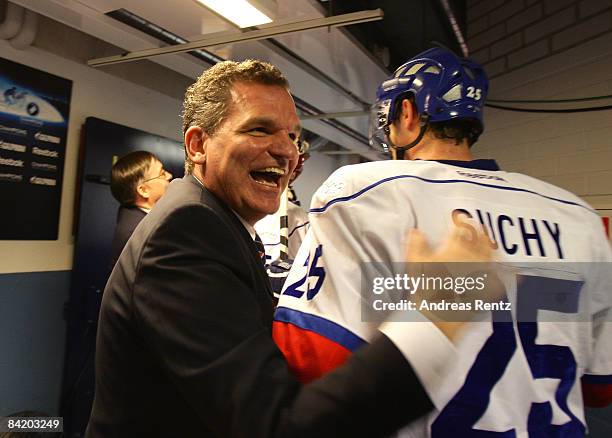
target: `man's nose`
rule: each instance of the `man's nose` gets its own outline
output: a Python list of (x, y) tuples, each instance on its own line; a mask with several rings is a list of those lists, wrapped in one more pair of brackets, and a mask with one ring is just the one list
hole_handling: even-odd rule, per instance
[(288, 132), (283, 130), (278, 132), (274, 137), (273, 145), (270, 151), (273, 155), (284, 158), (288, 160), (297, 160), (298, 152), (297, 146), (295, 142), (291, 138)]

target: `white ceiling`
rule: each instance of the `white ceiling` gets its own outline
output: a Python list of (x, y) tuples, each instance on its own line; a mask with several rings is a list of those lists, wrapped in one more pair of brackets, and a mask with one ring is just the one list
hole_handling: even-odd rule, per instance
[[(373, 101), (375, 87), (386, 77), (387, 72), (340, 28), (313, 30), (277, 37), (276, 41), (310, 64), (315, 70), (297, 61), (282, 49), (276, 49), (265, 41), (240, 43), (216, 47), (209, 51), (225, 59), (238, 60), (248, 58), (262, 59), (278, 66), (289, 80), (295, 96), (324, 112), (333, 112), (363, 110), (363, 104)], [(135, 51), (165, 45), (159, 41), (106, 15), (110, 10), (125, 9), (187, 40), (220, 32), (239, 32), (237, 28), (208, 10), (194, 0), (10, 0), (13, 2), (128, 51)], [(379, 155), (369, 149), (364, 140), (367, 136), (367, 116), (337, 119), (361, 135), (355, 138), (319, 120), (304, 121), (305, 128), (339, 145), (371, 159), (378, 159)], [(277, 21), (285, 22), (290, 20), (324, 17), (324, 12), (315, 0), (277, 0)], [(208, 66), (203, 62), (186, 54), (154, 56), (151, 60), (187, 76), (195, 78)], [(332, 80), (323, 82), (319, 71)], [(333, 83), (341, 84), (344, 90), (338, 88)], [(347, 96), (347, 91), (355, 96)]]

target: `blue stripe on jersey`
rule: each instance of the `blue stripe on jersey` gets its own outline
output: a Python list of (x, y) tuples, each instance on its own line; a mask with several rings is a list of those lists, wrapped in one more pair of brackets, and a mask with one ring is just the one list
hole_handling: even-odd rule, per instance
[(274, 319), (281, 322), (290, 323), (303, 329), (312, 331), (331, 340), (353, 352), (367, 342), (347, 329), (331, 321), (321, 317), (284, 307), (277, 307)]
[(368, 191), (384, 183), (398, 179), (403, 179), (407, 178), (414, 179), (429, 183), (440, 184), (465, 183), (484, 187), (519, 192), (528, 193), (565, 204), (570, 205), (574, 205), (585, 209), (597, 215), (595, 211), (578, 203), (547, 196), (530, 190), (513, 187), (508, 187), (472, 181), (454, 179), (448, 180), (434, 180), (420, 177), (413, 175), (397, 175), (395, 176), (386, 178), (378, 181), (370, 185), (351, 195), (346, 196), (333, 199), (325, 204), (323, 207), (309, 209), (309, 213), (323, 213), (332, 205), (339, 202), (346, 202), (357, 198)]
[(612, 384), (612, 375), (592, 375), (586, 374), (582, 376), (582, 382), (589, 384)]
[(299, 225), (293, 228), (293, 230), (289, 233), (288, 237), (291, 237), (294, 232), (300, 228), (301, 228), (309, 224), (309, 222), (305, 222), (305, 223)]

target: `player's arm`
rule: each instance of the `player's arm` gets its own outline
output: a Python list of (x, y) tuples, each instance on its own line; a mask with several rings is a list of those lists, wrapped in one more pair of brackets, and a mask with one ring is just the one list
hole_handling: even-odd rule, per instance
[[(312, 198), (309, 228), (297, 253), (279, 301), (273, 325), (273, 338), (285, 356), (292, 371), (305, 383), (317, 378), (343, 364), (352, 353), (368, 342), (354, 332), (353, 325), (342, 316), (355, 313), (347, 310), (358, 305), (359, 295), (347, 287), (337, 291), (337, 286), (346, 274), (357, 270), (358, 257), (354, 254), (353, 243), (346, 227), (353, 227), (348, 222), (359, 221), (356, 216), (350, 217), (342, 214), (346, 207), (345, 203), (335, 203), (332, 208), (326, 208), (330, 201), (350, 194), (351, 190), (344, 176), (346, 168), (334, 172)], [(301, 227), (295, 231), (293, 236), (307, 228)]]
[[(302, 383), (309, 383), (343, 364), (357, 348), (366, 343), (365, 341), (341, 327), (328, 320), (313, 315), (301, 313), (291, 309), (282, 307), (277, 310), (273, 327), (273, 337), (275, 342), (284, 355), (291, 370)], [(338, 331), (336, 335), (345, 337), (344, 342), (329, 334), (325, 335), (320, 333), (326, 331)]]
[(324, 276), (319, 287), (326, 296), (335, 294), (328, 276), (334, 274), (323, 263), (321, 255), (316, 259), (318, 242), (309, 231), (297, 255), (285, 284), (284, 291), (280, 298), (273, 324), (273, 337), (276, 343), (285, 356), (290, 368), (302, 383), (308, 383), (344, 363), (354, 351), (366, 342), (351, 331), (335, 322), (325, 312), (334, 312), (333, 303), (325, 300), (321, 302), (307, 290), (309, 281), (316, 288), (316, 279), (307, 279), (314, 263), (316, 268), (324, 270)]

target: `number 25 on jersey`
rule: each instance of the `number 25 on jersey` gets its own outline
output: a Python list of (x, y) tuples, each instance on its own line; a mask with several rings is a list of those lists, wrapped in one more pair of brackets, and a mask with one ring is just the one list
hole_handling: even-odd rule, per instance
[(312, 254), (307, 257), (303, 265), (306, 269), (305, 275), (298, 280), (287, 287), (283, 293), (284, 294), (298, 298), (301, 298), (306, 292), (306, 299), (311, 300), (318, 294), (323, 284), (326, 275), (322, 260), (323, 250), (322, 245), (318, 245), (315, 251), (312, 259), (312, 263), (309, 263)]

